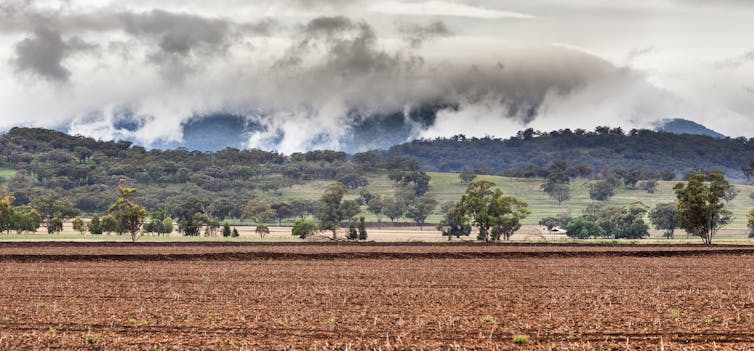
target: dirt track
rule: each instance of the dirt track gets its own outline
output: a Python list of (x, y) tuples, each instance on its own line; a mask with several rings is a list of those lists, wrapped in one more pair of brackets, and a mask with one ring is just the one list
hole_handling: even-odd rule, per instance
[[(0, 243), (0, 349), (342, 349), (426, 349), (647, 350), (748, 350), (754, 342), (754, 248), (740, 247), (656, 246), (453, 245), (251, 244), (146, 243), (134, 245), (121, 243), (55, 243)], [(529, 335), (526, 346), (514, 345), (513, 335)]]

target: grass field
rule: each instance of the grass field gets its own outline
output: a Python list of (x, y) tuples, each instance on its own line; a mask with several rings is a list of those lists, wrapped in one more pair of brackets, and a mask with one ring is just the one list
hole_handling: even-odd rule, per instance
[[(575, 180), (571, 183), (572, 199), (558, 207), (557, 203), (541, 190), (542, 179), (525, 179), (494, 176), (480, 176), (476, 179), (488, 180), (497, 184), (504, 193), (522, 199), (528, 203), (531, 214), (523, 223), (531, 225), (536, 224), (541, 218), (568, 211), (576, 217), (593, 201), (589, 199), (588, 182), (581, 180)], [(609, 206), (625, 206), (633, 204), (642, 204), (652, 208), (658, 203), (675, 201), (675, 196), (672, 188), (678, 181), (660, 181), (657, 193), (651, 194), (639, 189), (619, 188), (611, 199), (602, 203)], [(450, 201), (457, 201), (465, 191), (466, 185), (461, 183), (457, 173), (430, 173), (432, 178), (430, 183), (431, 187), (429, 194), (438, 200), (440, 204)], [(734, 185), (740, 192), (736, 198), (726, 206), (734, 213), (734, 221), (726, 228), (739, 229), (746, 229), (746, 214), (754, 205), (748, 195), (754, 192), (754, 186), (739, 184)], [(327, 185), (331, 183), (327, 181), (316, 181), (298, 185), (283, 190), (280, 196), (268, 195), (268, 200), (318, 199)], [(385, 175), (371, 176), (367, 188), (371, 193), (392, 196), (395, 191), (393, 183)], [(428, 223), (438, 223), (442, 216), (439, 207), (428, 219)], [(358, 191), (352, 191), (346, 197), (352, 199), (358, 197)], [(376, 221), (376, 217), (369, 213), (364, 213), (368, 221)]]

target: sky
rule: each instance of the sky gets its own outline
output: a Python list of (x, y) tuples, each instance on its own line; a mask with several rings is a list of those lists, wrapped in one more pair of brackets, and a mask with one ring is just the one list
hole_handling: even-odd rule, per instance
[[(148, 146), (161, 141), (179, 141), (183, 138), (181, 125), (191, 119), (216, 114), (242, 116), (257, 127), (245, 146), (289, 152), (321, 148), (344, 149), (344, 139), (353, 138), (356, 129), (381, 123), (386, 115), (403, 116), (398, 124), (407, 139), (457, 135), (508, 137), (523, 129), (593, 128), (602, 125), (650, 129), (661, 119), (685, 117), (731, 137), (754, 135), (754, 0), (644, 0), (622, 1), (578, 0), (485, 0), (467, 1), (445, 0), (414, 1), (396, 0), (171, 0), (153, 1), (1, 0), (0, 11), (0, 131), (19, 125), (55, 128), (101, 139), (130, 138)], [(432, 110), (431, 117), (415, 118), (421, 108)]]

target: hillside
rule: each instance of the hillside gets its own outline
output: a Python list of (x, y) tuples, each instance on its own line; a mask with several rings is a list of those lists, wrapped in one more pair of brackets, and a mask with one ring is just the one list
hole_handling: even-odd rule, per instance
[[(532, 213), (523, 224), (535, 225), (541, 218), (567, 212), (574, 216), (579, 215), (588, 204), (597, 203), (589, 199), (587, 180), (574, 180), (571, 184), (572, 200), (563, 203), (561, 207), (540, 189), (543, 179), (526, 179), (497, 176), (480, 176), (476, 179), (493, 181), (505, 194), (514, 196), (527, 202)], [(672, 189), (677, 181), (660, 181), (657, 192), (652, 195), (642, 190), (622, 187), (615, 190), (615, 196), (609, 200), (600, 203), (609, 206), (624, 206), (640, 203), (652, 208), (658, 203), (675, 201), (675, 196)], [(461, 183), (457, 173), (429, 172), (432, 178), (428, 195), (437, 199), (440, 204), (450, 201), (457, 201), (465, 191), (466, 185)], [(740, 191), (739, 195), (725, 206), (734, 213), (734, 221), (725, 228), (746, 229), (746, 217), (749, 210), (754, 207), (754, 202), (749, 198), (749, 194), (754, 193), (754, 185), (735, 184), (735, 188)], [(324, 182), (313, 182), (305, 185), (297, 185), (284, 190), (281, 195), (270, 195), (267, 199), (271, 201), (305, 198), (316, 199), (321, 195), (321, 189), (328, 183)], [(369, 176), (369, 184), (366, 188), (373, 194), (392, 195), (395, 191), (392, 182), (384, 175)], [(443, 214), (439, 208), (428, 218), (428, 222), (437, 223)], [(376, 216), (366, 213), (367, 221), (376, 221)], [(356, 198), (358, 194), (350, 193), (347, 198)]]
[(632, 130), (626, 133), (619, 128), (599, 127), (592, 132), (566, 129), (547, 133), (528, 129), (509, 139), (483, 138), (467, 138), (463, 135), (447, 138), (418, 140), (392, 147), (382, 154), (388, 157), (404, 157), (419, 161), (424, 169), (434, 171), (455, 171), (483, 169), (496, 173), (506, 170), (521, 169), (532, 166), (544, 167), (555, 160), (564, 160), (571, 164), (585, 164), (597, 171), (608, 168), (663, 170), (674, 171), (679, 178), (689, 169), (697, 169), (724, 172), (729, 178), (742, 179), (741, 167), (754, 160), (754, 139), (739, 138), (733, 139), (721, 139), (703, 135), (677, 134), (647, 130)]
[(681, 134), (704, 135), (716, 138), (725, 138), (725, 135), (724, 135), (695, 122), (684, 119), (667, 119), (660, 122), (654, 130), (677, 134)]
[[(316, 151), (285, 156), (277, 153), (258, 150), (227, 149), (216, 152), (200, 152), (184, 150), (149, 150), (123, 142), (103, 142), (47, 130), (18, 128), (0, 137), (0, 186), (15, 193), (17, 205), (27, 204), (34, 197), (50, 193), (71, 203), (85, 214), (103, 213), (115, 199), (118, 180), (125, 179), (138, 190), (136, 200), (151, 211), (162, 210), (172, 213), (189, 208), (195, 212), (210, 207), (213, 215), (234, 220), (240, 217), (242, 208), (248, 201), (259, 201), (272, 204), (297, 200), (309, 200), (309, 206), (320, 198), (327, 185), (337, 181), (347, 184), (350, 189), (345, 199), (358, 199), (363, 191), (390, 198), (411, 189), (399, 184), (389, 176), (396, 171), (420, 175), (419, 165), (409, 160), (388, 158), (402, 150), (413, 152), (426, 169), (437, 168), (427, 161), (433, 153), (455, 154), (453, 168), (498, 167), (502, 161), (510, 160), (509, 167), (566, 155), (553, 150), (559, 145), (582, 145), (571, 149), (570, 165), (580, 161), (596, 165), (611, 164), (630, 155), (643, 156), (636, 161), (666, 162), (661, 166), (693, 167), (682, 163), (682, 154), (702, 163), (702, 155), (719, 155), (703, 165), (712, 166), (731, 165), (725, 169), (734, 173), (733, 164), (753, 154), (748, 140), (717, 139), (701, 136), (675, 136), (663, 132), (641, 131), (627, 135), (618, 132), (576, 134), (564, 132), (554, 134), (524, 135), (517, 139), (442, 139), (410, 143), (383, 153), (365, 153), (353, 155), (331, 151)], [(543, 178), (517, 178), (481, 174), (478, 178), (494, 181), (505, 193), (529, 202), (531, 213), (524, 224), (536, 224), (540, 218), (566, 212), (577, 215), (590, 203), (586, 180), (571, 181), (572, 199), (559, 208), (540, 188)], [(455, 172), (428, 172), (429, 180), (428, 196), (436, 198), (440, 205), (428, 219), (429, 223), (437, 223), (442, 216), (441, 205), (459, 199), (466, 187)], [(658, 193), (649, 194), (641, 190), (620, 187), (606, 205), (623, 206), (639, 202), (650, 207), (659, 202), (673, 201), (672, 181), (661, 181)], [(746, 212), (754, 205), (749, 197), (754, 187), (747, 185), (736, 185), (741, 194), (729, 205), (735, 216), (732, 228), (745, 228)], [(678, 140), (691, 143), (690, 152), (673, 156), (659, 150), (664, 147), (680, 148)], [(361, 206), (369, 221), (377, 220)], [(491, 153), (495, 149), (502, 150), (497, 158)], [(294, 216), (288, 216), (284, 223), (292, 223)], [(734, 150), (721, 157), (727, 147)], [(622, 153), (607, 152), (621, 148)], [(582, 146), (588, 142), (594, 143), (591, 147)], [(632, 165), (616, 163), (624, 168)], [(541, 150), (552, 150), (550, 155)], [(631, 151), (632, 146), (641, 151)], [(515, 156), (516, 161), (506, 159)]]

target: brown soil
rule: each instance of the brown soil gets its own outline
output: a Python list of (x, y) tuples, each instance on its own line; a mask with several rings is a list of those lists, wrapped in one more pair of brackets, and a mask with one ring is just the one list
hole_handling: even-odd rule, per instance
[[(138, 350), (273, 349), (576, 350), (748, 350), (754, 341), (754, 249), (741, 247), (661, 246), (577, 246), (453, 244), (276, 244), (136, 243), (46, 243), (0, 243), (0, 349), (133, 349)], [(528, 335), (528, 342), (522, 346), (513, 343), (514, 335)]]

